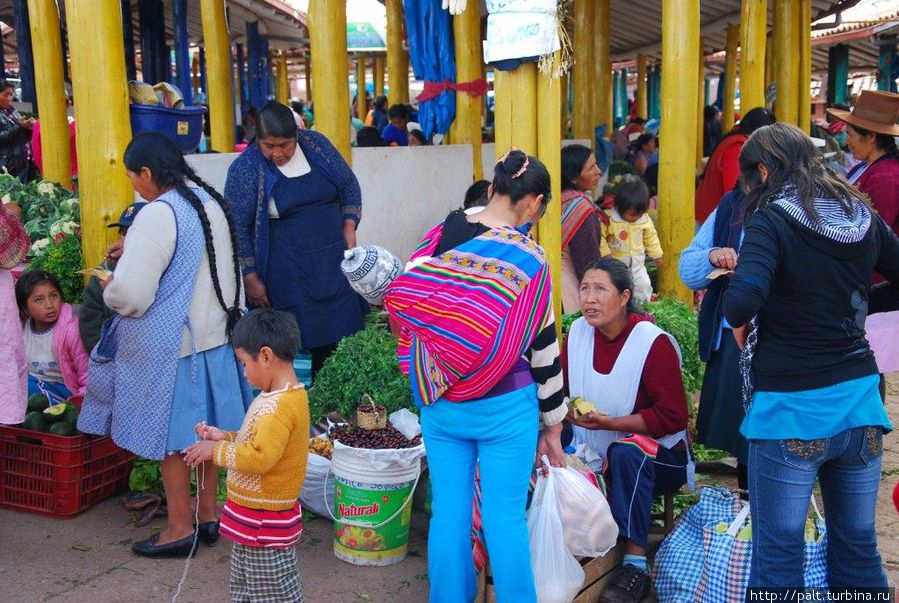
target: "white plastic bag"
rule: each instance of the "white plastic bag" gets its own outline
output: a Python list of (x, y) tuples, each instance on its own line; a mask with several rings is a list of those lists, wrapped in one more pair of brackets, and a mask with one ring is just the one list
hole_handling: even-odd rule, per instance
[(559, 509), (566, 544), (570, 553), (575, 556), (592, 557), (603, 556), (616, 545), (619, 529), (613, 517), (608, 503), (600, 490), (578, 471), (569, 467), (560, 468), (550, 467), (549, 472), (554, 475)]
[(305, 480), (300, 495), (300, 500), (302, 508), (323, 517), (330, 518), (328, 510), (335, 498), (334, 485), (334, 476), (331, 470), (331, 461), (324, 457), (310, 452), (308, 456)]
[(410, 440), (421, 434), (421, 429), (418, 416), (409, 410), (404, 408), (397, 411), (389, 415), (389, 421), (392, 426), (403, 434), (406, 438)]
[[(566, 546), (562, 523), (559, 513), (558, 494), (556, 486), (557, 474), (551, 471), (544, 475), (538, 475), (536, 488), (532, 503), (527, 516), (531, 562), (535, 583), (538, 603), (570, 603), (580, 590), (585, 578), (584, 570)], [(544, 456), (544, 464), (549, 464)]]

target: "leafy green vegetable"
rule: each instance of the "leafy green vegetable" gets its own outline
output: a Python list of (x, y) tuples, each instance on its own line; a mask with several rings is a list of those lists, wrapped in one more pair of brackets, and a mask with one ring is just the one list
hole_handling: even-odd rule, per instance
[(701, 462), (714, 461), (730, 457), (730, 453), (726, 451), (712, 448), (708, 448), (701, 444), (697, 443), (693, 443), (691, 446), (694, 457), (696, 461)]
[[(138, 457), (134, 463), (129, 479), (129, 489), (134, 492), (151, 492), (164, 495), (164, 490), (160, 466), (160, 462)], [(224, 502), (227, 495), (227, 488), (226, 484), (227, 472), (224, 468), (218, 468), (216, 493), (218, 502)], [(195, 472), (191, 471), (191, 494), (196, 495), (196, 481)]]
[(33, 259), (28, 270), (45, 270), (54, 275), (60, 282), (64, 299), (70, 303), (80, 303), (83, 297), (84, 279), (78, 272), (84, 268), (82, 253), (81, 240), (76, 236), (64, 235), (58, 243), (50, 243), (42, 254)]
[(409, 379), (399, 369), (396, 353), (397, 340), (382, 322), (376, 321), (369, 324), (360, 332), (343, 339), (317, 375), (310, 393), (310, 411), (313, 422), (317, 422), (331, 412), (336, 411), (344, 417), (351, 417), (363, 394), (369, 393), (377, 404), (385, 406), (389, 413), (404, 407), (417, 412), (412, 399)]

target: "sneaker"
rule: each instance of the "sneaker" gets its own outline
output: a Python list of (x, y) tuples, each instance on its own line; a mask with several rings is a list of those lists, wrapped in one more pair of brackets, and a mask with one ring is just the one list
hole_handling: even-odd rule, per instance
[(650, 593), (650, 578), (648, 574), (629, 564), (625, 564), (611, 579), (608, 585), (601, 594), (599, 598), (599, 603), (634, 603), (640, 601)]

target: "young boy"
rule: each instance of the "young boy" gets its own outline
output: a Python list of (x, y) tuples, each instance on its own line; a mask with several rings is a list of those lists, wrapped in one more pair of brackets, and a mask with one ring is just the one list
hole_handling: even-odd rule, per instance
[(631, 270), (634, 281), (634, 297), (641, 303), (649, 301), (653, 292), (649, 276), (645, 266), (646, 259), (650, 259), (660, 268), (663, 263), (663, 253), (655, 226), (647, 214), (649, 207), (649, 191), (645, 183), (638, 177), (631, 177), (623, 182), (616, 190), (613, 209), (604, 211), (600, 214), (601, 228), (600, 253), (603, 257), (611, 256), (624, 262)]
[(410, 118), (408, 106), (401, 104), (395, 104), (390, 107), (388, 111), (389, 124), (382, 130), (381, 135), (387, 146), (409, 146), (408, 138), (407, 125)]
[(230, 592), (233, 601), (264, 601), (303, 602), (303, 591), (299, 578), (296, 545), (302, 531), (302, 516), (298, 499), (304, 479), (308, 452), (310, 420), (307, 394), (293, 370), (293, 359), (298, 346), (299, 332), (294, 316), (271, 309), (256, 309), (237, 322), (232, 337), (232, 344), (249, 382), (262, 390), (248, 410), (240, 431), (228, 433), (200, 422), (195, 430), (202, 441), (185, 449), (185, 462), (195, 467), (208, 460), (228, 469), (226, 502), (221, 520), (221, 533), (234, 542), (231, 559)]

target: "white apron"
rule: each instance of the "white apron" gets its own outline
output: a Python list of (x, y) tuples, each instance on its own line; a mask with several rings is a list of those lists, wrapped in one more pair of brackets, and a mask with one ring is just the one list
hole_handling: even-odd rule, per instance
[[(675, 338), (649, 321), (639, 322), (630, 333), (610, 373), (602, 374), (593, 369), (595, 329), (582, 316), (571, 325), (567, 341), (569, 393), (572, 398), (579, 396), (592, 403), (601, 411), (614, 418), (632, 414), (645, 362), (652, 345), (659, 336), (667, 336), (681, 359), (681, 353)], [(608, 448), (610, 444), (631, 434), (605, 430), (592, 430), (574, 426), (574, 446), (584, 444), (599, 456), (604, 465)], [(676, 433), (655, 439), (659, 444), (670, 449), (681, 441), (688, 442), (686, 429)]]

